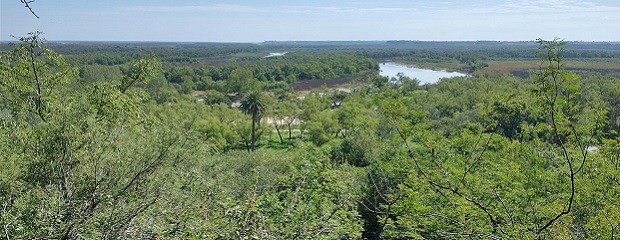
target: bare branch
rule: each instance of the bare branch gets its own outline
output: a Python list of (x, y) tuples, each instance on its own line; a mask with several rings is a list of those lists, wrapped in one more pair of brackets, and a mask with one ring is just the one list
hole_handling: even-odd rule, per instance
[[(403, 141), (408, 152), (409, 157), (414, 161), (414, 165), (417, 171), (431, 186), (435, 188), (440, 192), (442, 190), (446, 190), (459, 197), (469, 202), (485, 213), (489, 219), (492, 228), (494, 233), (498, 231), (499, 225), (497, 219), (492, 215), (490, 211), (485, 205), (478, 201), (470, 197), (463, 195), (464, 194), (458, 190), (460, 189), (449, 186), (445, 186), (434, 181), (420, 166), (417, 159), (407, 141), (407, 139), (404, 134), (399, 128), (394, 119), (390, 118), (396, 130)], [(503, 232), (500, 228), (499, 230)]]
[[(482, 150), (479, 154), (478, 156), (472, 164), (468, 167), (466, 169), (463, 174), (461, 179), (461, 183), (464, 183), (466, 178), (467, 174), (471, 172), (471, 171), (481, 160), (483, 155), (486, 151), (488, 148), (489, 144), (492, 139), (493, 135), (493, 133), (491, 133)], [(472, 151), (469, 158), (473, 156), (479, 142), (483, 135), (481, 134)]]
[(30, 5), (30, 3), (32, 3), (35, 1), (33, 0), (20, 0), (23, 5), (24, 3), (24, 5), (36, 18), (40, 18), (39, 17), (34, 11)]
[(514, 221), (512, 212), (510, 211), (497, 191), (497, 190), (494, 189), (493, 192), (496, 197), (502, 205), (505, 211), (509, 217), (510, 221), (511, 221), (511, 225), (514, 225)]
[[(32, 72), (33, 72), (33, 79), (36, 85), (36, 93), (35, 104), (37, 112), (42, 121), (47, 122), (47, 121), (43, 113), (43, 109), (44, 104), (42, 101), (42, 96), (41, 81), (38, 75), (38, 69), (36, 66), (36, 60), (35, 51), (38, 47), (38, 37), (39, 33), (32, 34), (29, 44), (29, 48), (28, 48), (30, 56)], [(21, 1), (24, 2), (24, 0)]]
[(575, 172), (575, 174), (579, 173), (582, 169), (585, 164), (587, 157), (588, 152), (585, 145), (584, 145), (579, 137), (577, 132), (576, 129), (573, 124), (570, 124), (570, 127), (574, 137), (577, 142), (580, 149), (580, 152), (582, 157), (580, 165)]

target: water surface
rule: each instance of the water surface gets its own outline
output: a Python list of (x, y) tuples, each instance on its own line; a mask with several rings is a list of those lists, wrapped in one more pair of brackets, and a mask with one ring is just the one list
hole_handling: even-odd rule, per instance
[(276, 52), (272, 53), (268, 53), (270, 54), (264, 57), (266, 58), (277, 57), (286, 55), (289, 52)]
[(380, 64), (380, 75), (390, 78), (398, 78), (397, 74), (402, 73), (406, 76), (410, 78), (414, 78), (420, 81), (420, 84), (436, 83), (442, 78), (460, 77), (469, 76), (462, 73), (456, 72), (440, 71), (425, 69), (416, 68), (403, 65), (392, 62), (384, 62)]

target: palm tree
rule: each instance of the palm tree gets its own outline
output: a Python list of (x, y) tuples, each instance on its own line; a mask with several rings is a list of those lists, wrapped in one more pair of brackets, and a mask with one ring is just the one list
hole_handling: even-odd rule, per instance
[(253, 152), (255, 149), (255, 141), (256, 123), (260, 120), (260, 116), (264, 113), (266, 109), (266, 105), (263, 98), (261, 91), (252, 91), (244, 97), (240, 104), (240, 108), (244, 113), (252, 115), (252, 119), (251, 142), (251, 148)]

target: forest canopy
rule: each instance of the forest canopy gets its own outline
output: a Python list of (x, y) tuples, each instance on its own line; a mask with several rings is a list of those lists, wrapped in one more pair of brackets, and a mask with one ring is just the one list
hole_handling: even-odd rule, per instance
[[(103, 43), (58, 45), (43, 41), (37, 32), (1, 49), (0, 68), (0, 191), (2, 237), (9, 239), (173, 238), (192, 239), (533, 239), (616, 239), (620, 231), (620, 75), (613, 72), (572, 72), (566, 59), (615, 58), (617, 52), (602, 48), (593, 52), (557, 39), (525, 44), (506, 52), (494, 51), (495, 42), (486, 49), (454, 50), (460, 43), (438, 44), (408, 42), (368, 43), (363, 47), (337, 43), (266, 43), (267, 51), (297, 49), (281, 57), (264, 58), (265, 46), (226, 44), (199, 44), (176, 48), (153, 43), (136, 48)], [(394, 81), (378, 75), (381, 58), (405, 62), (457, 61), (462, 66), (487, 67), (477, 63), (504, 58), (534, 58), (539, 66), (524, 78), (501, 72), (444, 79), (435, 84), (422, 85), (406, 76)], [(291, 85), (308, 80), (349, 79), (339, 88), (318, 87), (308, 91), (294, 91)]]

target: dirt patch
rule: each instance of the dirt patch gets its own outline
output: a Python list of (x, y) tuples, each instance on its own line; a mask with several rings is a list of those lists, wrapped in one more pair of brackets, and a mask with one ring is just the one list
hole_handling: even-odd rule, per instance
[(229, 60), (230, 59), (202, 59), (198, 61), (205, 66), (222, 66), (228, 64)]
[(195, 97), (202, 96), (206, 93), (204, 92), (206, 91), (197, 90), (193, 91), (192, 96)]
[(525, 79), (529, 78), (530, 72), (529, 70), (512, 70), (514, 71), (510, 71), (510, 75), (511, 74), (514, 76)]
[(320, 88), (325, 85), (328, 88), (333, 88), (337, 86), (349, 83), (362, 81), (368, 77), (373, 71), (369, 71), (353, 76), (339, 78), (327, 79), (320, 79), (306, 80), (295, 82), (297, 83), (292, 84), (292, 88), (296, 91), (306, 91), (314, 89)]
[(321, 86), (326, 86), (327, 88), (331, 88), (335, 86), (351, 82), (354, 79), (351, 77), (342, 77), (344, 78), (326, 79), (317, 79), (301, 81), (297, 82), (292, 85), (293, 89), (297, 91), (304, 91), (319, 88), (323, 87)]
[(569, 71), (577, 73), (594, 73), (604, 75), (613, 75), (620, 74), (620, 69), (612, 69), (594, 68), (566, 68), (567, 71)]

